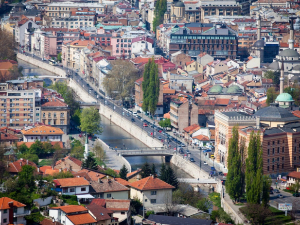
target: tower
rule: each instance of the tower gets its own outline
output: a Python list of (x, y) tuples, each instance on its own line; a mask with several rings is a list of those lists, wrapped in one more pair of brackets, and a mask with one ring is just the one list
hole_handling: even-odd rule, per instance
[(284, 78), (284, 63), (282, 59), (281, 64), (280, 79), (280, 94), (284, 93), (283, 92)]
[(261, 38), (261, 19), (260, 15), (258, 15), (257, 26), (257, 40), (260, 40)]
[(170, 17), (170, 13), (169, 12), (165, 12), (164, 17), (164, 24), (169, 23)]
[(290, 18), (289, 22), (290, 24), (290, 39), (288, 41), (289, 45), (289, 49), (295, 50), (294, 49), (294, 31), (293, 18)]
[(88, 143), (88, 135), (86, 132), (86, 137), (85, 148), (84, 153), (84, 157), (86, 160), (89, 154)]

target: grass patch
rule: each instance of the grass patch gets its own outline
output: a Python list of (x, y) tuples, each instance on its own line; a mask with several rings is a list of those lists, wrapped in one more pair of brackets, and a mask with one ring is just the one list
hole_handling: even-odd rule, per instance
[(77, 196), (75, 195), (62, 195), (62, 200), (63, 198), (64, 203), (66, 203), (70, 205), (79, 205), (77, 200)]
[(286, 189), (281, 190), (292, 194), (296, 193), (294, 191)]
[(52, 159), (44, 159), (38, 163), (40, 167), (41, 166), (51, 166), (52, 162)]
[(213, 205), (218, 206), (216, 207), (221, 208), (221, 201), (220, 194), (215, 192), (213, 192), (208, 195), (211, 202), (212, 200), (213, 204)]

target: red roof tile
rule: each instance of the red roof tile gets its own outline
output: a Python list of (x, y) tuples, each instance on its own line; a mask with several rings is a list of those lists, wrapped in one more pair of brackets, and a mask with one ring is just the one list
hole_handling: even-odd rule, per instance
[(18, 173), (22, 171), (22, 167), (25, 165), (29, 165), (34, 167), (37, 168), (37, 165), (35, 163), (28, 160), (22, 159), (20, 159), (14, 162), (9, 163), (8, 168), (8, 172), (14, 173)]
[(60, 160), (57, 161), (56, 164), (57, 165), (61, 164), (60, 163), (64, 162), (68, 159), (72, 161), (79, 166), (83, 165), (82, 164), (82, 161), (79, 160), (71, 156), (66, 156), (64, 159)]
[(40, 106), (45, 107), (68, 107), (68, 105), (64, 102), (58, 99), (53, 97), (54, 98), (47, 99), (47, 102), (45, 102)]
[[(20, 141), (22, 142), (17, 142), (17, 146), (19, 146), (23, 144), (25, 144), (28, 148), (32, 147), (30, 146), (36, 142), (26, 142)], [(61, 147), (59, 148), (65, 148), (63, 146), (63, 142), (61, 141), (57, 142), (51, 142), (49, 143), (53, 146), (57, 144)]]
[(110, 220), (112, 218), (111, 216), (113, 213), (114, 212), (106, 208), (99, 206), (95, 204), (89, 204), (91, 205), (87, 205), (86, 208), (93, 214), (97, 221)]
[(53, 180), (57, 186), (65, 187), (82, 186), (89, 185), (89, 182), (82, 177), (76, 177), (74, 178), (66, 178)]
[(137, 170), (127, 174), (126, 177), (129, 178), (130, 178), (136, 175), (142, 171), (143, 170), (139, 169)]
[(83, 212), (87, 211), (88, 210), (84, 207), (80, 205), (66, 205), (68, 206), (52, 207), (49, 209), (54, 209), (61, 210), (66, 213), (69, 214), (67, 213)]
[(121, 184), (125, 186), (129, 186), (130, 183), (127, 181), (121, 178), (114, 178), (114, 180)]
[(300, 179), (300, 172), (294, 171), (289, 173), (287, 173), (289, 174), (286, 176), (291, 177), (295, 178)]
[(193, 124), (193, 125), (187, 127), (183, 129), (185, 132), (189, 133), (189, 132), (198, 128), (199, 128), (201, 127), (197, 124)]
[(40, 225), (64, 225), (56, 221), (53, 222), (52, 219), (49, 219), (45, 218), (41, 223), (40, 221)]
[(10, 207), (9, 208), (9, 203), (11, 202), (13, 203), (13, 207), (17, 207), (18, 208), (27, 206), (24, 204), (19, 202), (7, 197), (3, 197), (1, 198), (0, 199), (0, 210), (9, 209)]
[(199, 135), (192, 138), (195, 139), (202, 141), (209, 141), (209, 138), (207, 136), (203, 135)]
[(137, 189), (142, 191), (147, 190), (154, 190), (167, 189), (171, 189), (175, 188), (174, 186), (170, 185), (167, 183), (163, 181), (158, 178), (153, 177), (155, 176), (150, 176), (148, 177), (147, 177), (138, 181), (131, 183), (130, 186)]
[(67, 215), (67, 217), (74, 225), (89, 224), (98, 222), (88, 213), (85, 213), (83, 214), (71, 215)]

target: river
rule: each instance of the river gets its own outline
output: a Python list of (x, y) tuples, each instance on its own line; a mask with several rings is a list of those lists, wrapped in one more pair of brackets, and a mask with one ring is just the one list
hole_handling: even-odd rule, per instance
[[(132, 136), (128, 133), (119, 127), (112, 123), (106, 118), (102, 116), (101, 118), (102, 120), (103, 133), (99, 136), (103, 141), (110, 146), (115, 147), (121, 148), (125, 146), (125, 148), (129, 149), (146, 148), (147, 146), (137, 139)], [(164, 158), (160, 156), (138, 156), (134, 157), (127, 157), (128, 162), (132, 165), (132, 171), (142, 167), (142, 166), (147, 161), (150, 165), (155, 164), (158, 172), (164, 160)], [(23, 75), (27, 77), (28, 76), (37, 77), (43, 75), (55, 75), (50, 72), (27, 63), (21, 60), (18, 60), (19, 66), (23, 66)], [(183, 171), (174, 165), (170, 164), (170, 165), (174, 170), (178, 178), (187, 178), (191, 177)], [(44, 79), (47, 85), (51, 84), (51, 81), (48, 79)]]

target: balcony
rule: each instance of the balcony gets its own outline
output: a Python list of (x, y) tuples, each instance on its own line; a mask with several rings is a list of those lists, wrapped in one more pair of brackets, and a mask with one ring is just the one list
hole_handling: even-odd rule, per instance
[(15, 217), (25, 216), (30, 215), (30, 210), (25, 210), (22, 212), (14, 212), (13, 215)]

